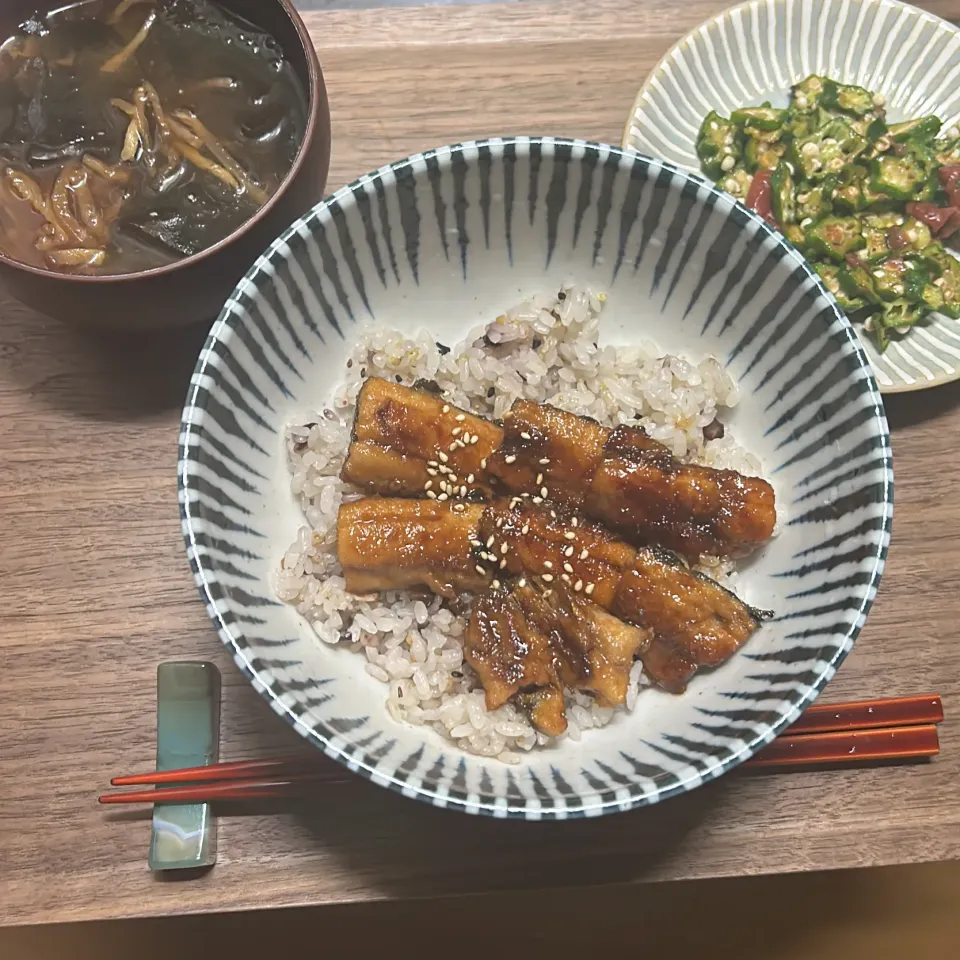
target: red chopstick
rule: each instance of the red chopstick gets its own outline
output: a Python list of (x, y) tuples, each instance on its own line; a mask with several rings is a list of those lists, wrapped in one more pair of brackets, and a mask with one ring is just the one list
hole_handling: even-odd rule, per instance
[[(939, 695), (921, 696), (812, 706), (782, 735), (744, 764), (752, 768), (805, 767), (829, 764), (912, 759), (932, 756), (940, 752), (936, 726), (944, 717)], [(113, 778), (112, 786), (156, 786), (162, 789), (110, 794), (98, 798), (103, 804), (152, 803), (198, 803), (216, 801), (279, 798), (302, 794), (320, 785), (347, 782), (352, 777), (337, 765), (321, 757), (300, 756), (232, 762)]]
[(343, 782), (349, 779), (349, 775), (332, 772), (321, 771), (313, 774), (302, 774), (294, 779), (266, 779), (236, 780), (192, 786), (166, 787), (159, 789), (105, 795), (98, 798), (101, 804), (157, 803), (201, 803), (234, 800), (265, 799), (300, 795), (313, 789), (319, 784)]
[(928, 695), (832, 704), (815, 704), (807, 708), (785, 734), (792, 737), (798, 734), (821, 733), (854, 729), (868, 729), (890, 726), (904, 726), (939, 723), (944, 719), (941, 698), (937, 695)]
[(221, 763), (167, 771), (116, 777), (110, 780), (112, 786), (156, 785), (196, 783), (217, 781), (246, 780), (263, 777), (279, 779), (302, 774), (316, 774), (318, 767), (318, 757), (302, 756)]
[(850, 730), (793, 736), (788, 734), (778, 738), (745, 763), (751, 767), (807, 766), (870, 761), (917, 759), (939, 754), (938, 730), (932, 723), (918, 726), (888, 727), (865, 730)]

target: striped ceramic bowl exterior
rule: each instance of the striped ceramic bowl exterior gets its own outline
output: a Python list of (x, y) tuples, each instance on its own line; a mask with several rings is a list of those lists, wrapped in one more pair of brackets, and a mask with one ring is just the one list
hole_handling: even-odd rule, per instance
[[(918, 8), (891, 0), (751, 0), (708, 21), (677, 43), (653, 70), (638, 95), (624, 132), (623, 146), (661, 157), (691, 171), (701, 169), (695, 151), (696, 135), (705, 114), (713, 108), (726, 115), (739, 106), (770, 100), (776, 106), (786, 106), (790, 86), (813, 73), (860, 85), (885, 96), (889, 114), (895, 120), (937, 114), (947, 128), (960, 122), (960, 29)], [(960, 322), (937, 314), (926, 324), (913, 328), (905, 338), (897, 338), (881, 356), (865, 336), (864, 345), (882, 392), (910, 391), (934, 386), (960, 377)]]
[[(583, 141), (519, 138), (450, 146), (389, 165), (343, 188), (291, 227), (251, 269), (215, 323), (199, 359), (183, 415), (178, 488), (188, 554), (206, 608), (240, 667), (280, 716), (323, 751), (375, 782), (436, 805), (504, 817), (561, 818), (596, 815), (650, 803), (697, 786), (731, 768), (774, 737), (815, 697), (851, 648), (876, 592), (891, 530), (892, 478), (889, 438), (877, 388), (856, 336), (799, 256), (762, 222), (712, 185), (669, 164)], [(521, 299), (574, 280), (608, 292), (602, 335), (610, 343), (652, 339), (665, 351), (717, 355), (741, 383), (744, 398), (727, 423), (739, 439), (762, 458), (778, 492), (782, 532), (741, 574), (739, 590), (747, 600), (778, 612), (727, 665), (698, 677), (682, 698), (651, 690), (606, 728), (528, 755), (515, 767), (463, 753), (432, 731), (392, 721), (385, 708), (385, 687), (364, 672), (364, 658), (321, 644), (293, 608), (275, 602), (270, 577), (303, 519), (289, 491), (283, 441), (284, 425), (324, 405), (342, 374), (349, 344), (363, 323), (374, 321), (412, 331), (423, 324), (446, 343)]]

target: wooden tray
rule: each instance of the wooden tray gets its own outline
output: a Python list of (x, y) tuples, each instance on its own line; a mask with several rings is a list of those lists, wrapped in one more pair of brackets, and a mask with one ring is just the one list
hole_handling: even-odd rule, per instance
[[(837, 700), (931, 691), (944, 695), (943, 756), (929, 765), (770, 776), (738, 772), (659, 807), (592, 821), (554, 824), (505, 823), (440, 812), (360, 781), (332, 788), (297, 810), (221, 820), (218, 866), (189, 884), (158, 882), (146, 869), (149, 822), (144, 813), (110, 815), (94, 799), (115, 772), (150, 768), (154, 759), (156, 666), (162, 659), (213, 659), (223, 670), (223, 760), (303, 747), (247, 685), (221, 647), (194, 592), (179, 533), (175, 476), (178, 413), (202, 335), (197, 333), (128, 342), (80, 335), (3, 300), (0, 316), (0, 922), (26, 923), (478, 892), (514, 886), (526, 888), (670, 879), (922, 861), (960, 857), (959, 657), (953, 631), (960, 615), (960, 509), (953, 469), (960, 430), (960, 384), (888, 400), (898, 481), (894, 539), (880, 595), (860, 640), (825, 696)], [(309, 14), (334, 106), (332, 188), (391, 159), (429, 146), (486, 135), (551, 133), (616, 142), (639, 82), (671, 42), (723, 5), (712, 0), (557, 0), (553, 2)], [(942, 15), (960, 16), (960, 0), (924, 4)]]

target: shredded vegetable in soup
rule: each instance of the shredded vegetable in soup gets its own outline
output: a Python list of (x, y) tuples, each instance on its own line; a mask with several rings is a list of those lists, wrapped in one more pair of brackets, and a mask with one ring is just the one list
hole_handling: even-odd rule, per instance
[(208, 0), (89, 0), (29, 18), (0, 48), (0, 252), (25, 263), (65, 273), (122, 274), (162, 266), (209, 248), (231, 234), (269, 200), (292, 167), (303, 140), (306, 114), (305, 92), (274, 38)]

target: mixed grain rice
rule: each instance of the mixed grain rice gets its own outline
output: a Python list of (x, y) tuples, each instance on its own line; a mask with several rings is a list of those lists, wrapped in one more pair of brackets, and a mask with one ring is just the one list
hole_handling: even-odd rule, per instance
[[(292, 489), (307, 519), (276, 572), (276, 593), (308, 619), (322, 643), (346, 647), (365, 656), (367, 673), (387, 685), (386, 706), (394, 720), (429, 726), (468, 752), (517, 763), (520, 753), (553, 741), (534, 730), (525, 714), (510, 704), (488, 713), (479, 681), (464, 661), (462, 642), (469, 613), (439, 598), (415, 599), (401, 591), (362, 598), (346, 593), (336, 553), (336, 522), (339, 505), (361, 495), (338, 478), (348, 444), (356, 398), (366, 376), (379, 376), (409, 385), (421, 378), (436, 381), (447, 401), (485, 417), (501, 418), (518, 397), (544, 402), (609, 425), (637, 424), (686, 461), (760, 475), (760, 464), (729, 436), (705, 442), (702, 429), (738, 401), (738, 389), (720, 363), (712, 357), (696, 362), (676, 356), (659, 356), (653, 343), (617, 347), (599, 345), (599, 318), (605, 296), (571, 286), (552, 296), (538, 296), (517, 306), (485, 327), (477, 328), (452, 349), (436, 342), (425, 329), (410, 337), (386, 328), (368, 328), (358, 339), (329, 407), (289, 427), (286, 439)], [(567, 692), (568, 737), (579, 740), (584, 730), (608, 724), (615, 714), (582, 692)], [(735, 575), (729, 564), (704, 557), (701, 569), (731, 586)], [(639, 661), (632, 672), (626, 707), (631, 711), (645, 682)]]

